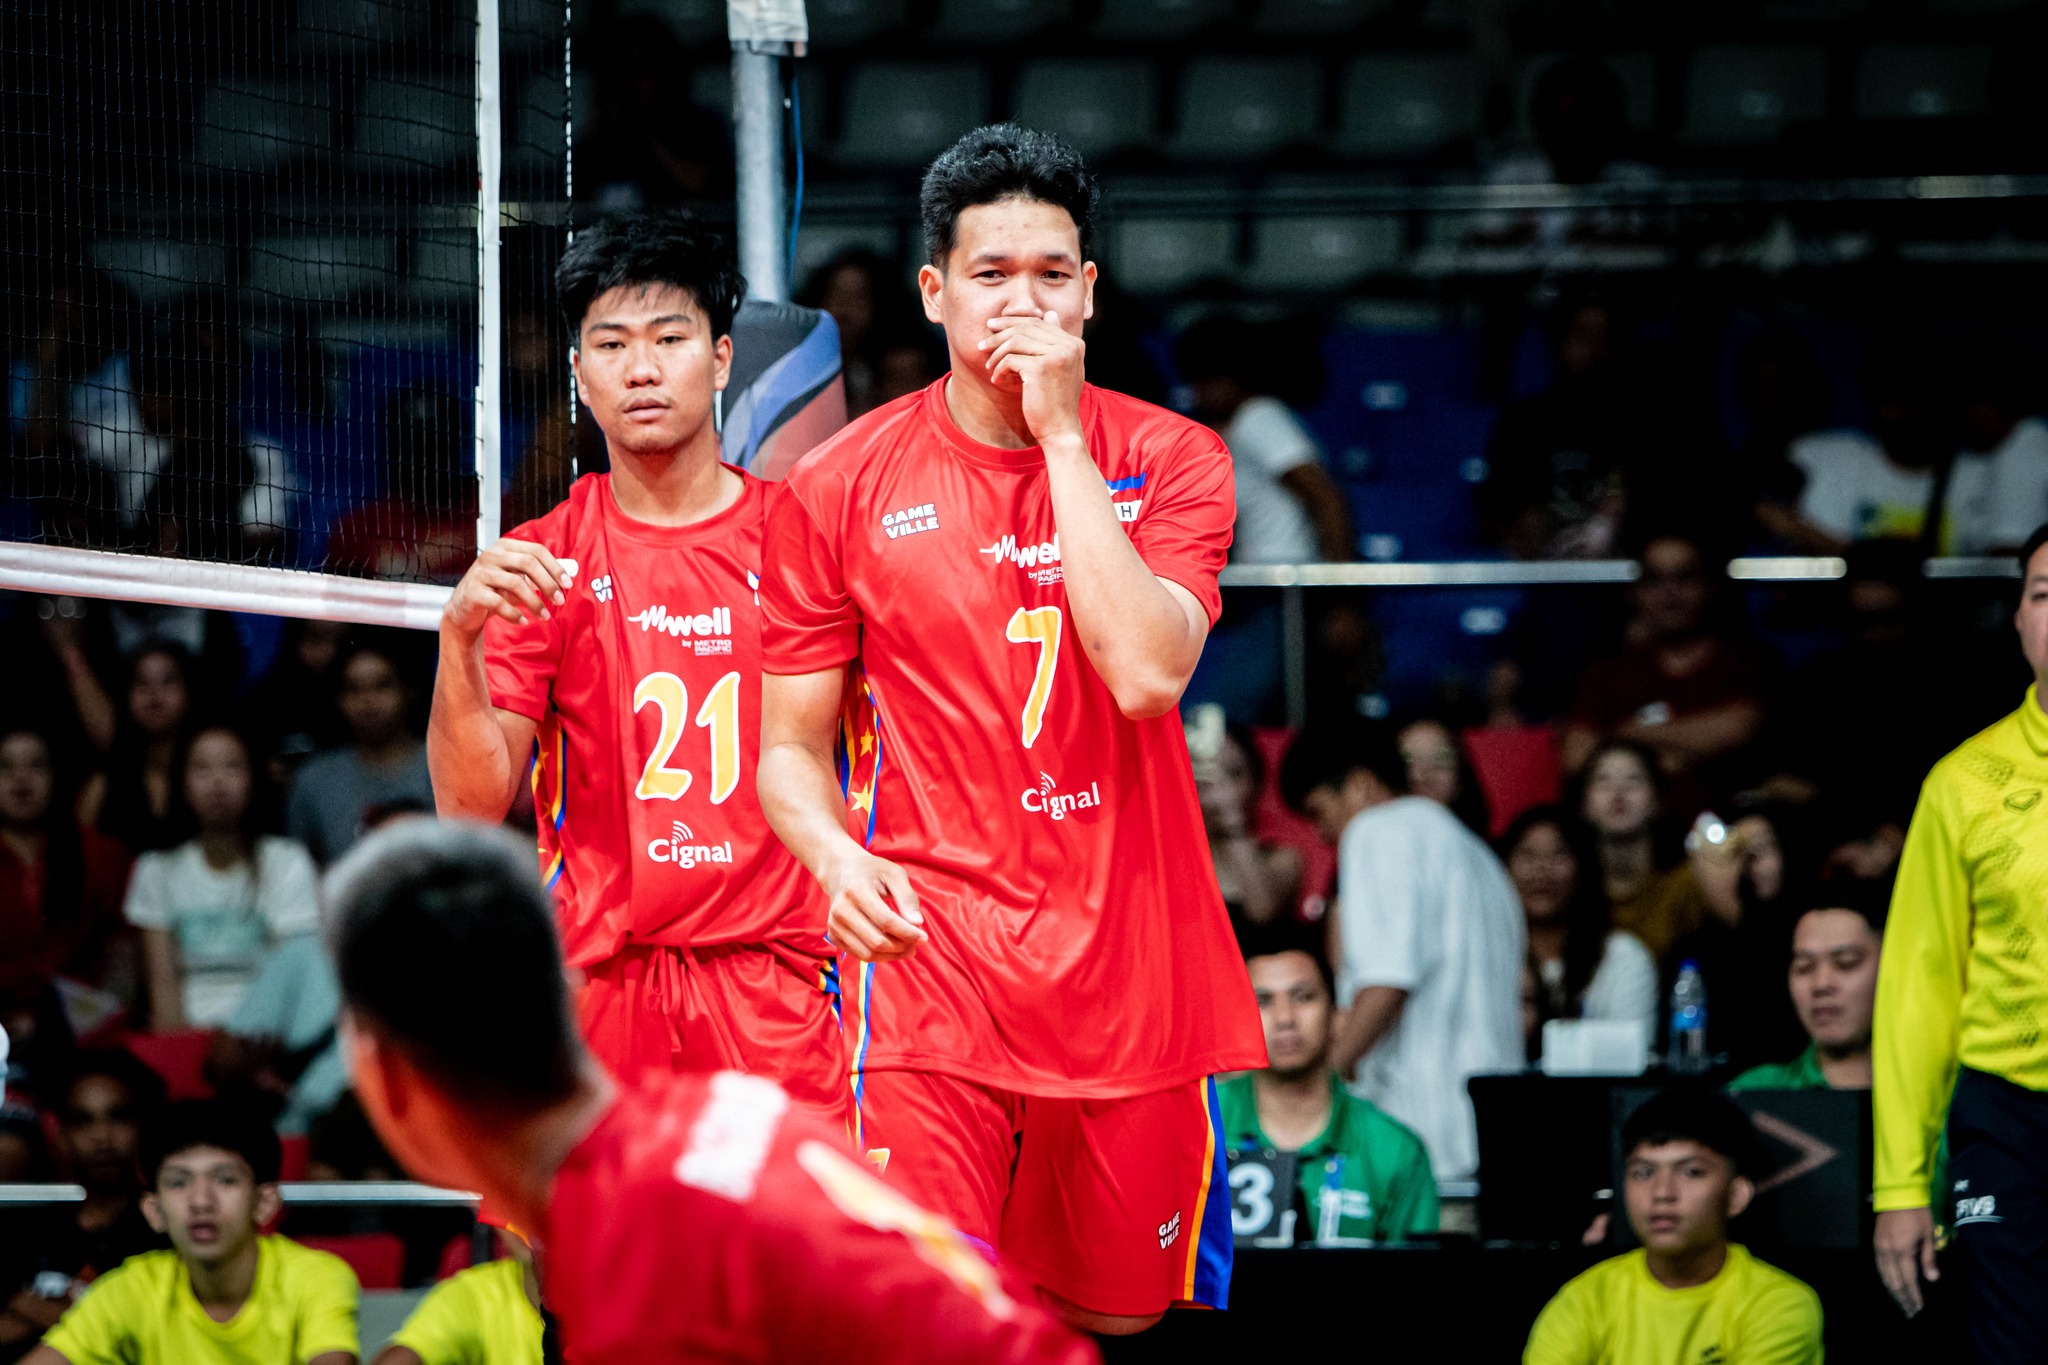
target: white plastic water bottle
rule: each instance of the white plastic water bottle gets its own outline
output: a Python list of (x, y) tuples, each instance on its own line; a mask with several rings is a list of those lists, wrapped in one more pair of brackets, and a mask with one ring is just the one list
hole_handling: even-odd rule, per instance
[(1707, 990), (1697, 962), (1689, 959), (1683, 962), (1670, 994), (1670, 1025), (1668, 1067), (1674, 1074), (1697, 1075), (1706, 1072), (1711, 1064), (1707, 1049)]

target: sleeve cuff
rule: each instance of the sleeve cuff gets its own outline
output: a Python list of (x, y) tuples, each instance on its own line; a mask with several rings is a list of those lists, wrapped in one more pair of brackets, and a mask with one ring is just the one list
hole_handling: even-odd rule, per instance
[(1931, 1207), (1930, 1203), (1928, 1181), (1924, 1178), (1915, 1184), (1875, 1187), (1873, 1194), (1873, 1207), (1875, 1212), (1899, 1211)]

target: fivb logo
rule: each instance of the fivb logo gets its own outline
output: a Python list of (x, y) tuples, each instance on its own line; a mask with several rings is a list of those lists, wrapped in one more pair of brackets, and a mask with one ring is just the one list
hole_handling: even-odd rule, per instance
[(1021, 795), (1020, 803), (1027, 812), (1045, 814), (1055, 821), (1064, 820), (1071, 812), (1099, 807), (1101, 800), (1098, 783), (1091, 782), (1087, 790), (1073, 793), (1056, 792), (1057, 782), (1048, 774), (1041, 771), (1038, 786), (1026, 789)]
[(692, 830), (683, 821), (675, 820), (668, 839), (654, 839), (647, 845), (647, 854), (653, 862), (673, 864), (686, 870), (700, 864), (729, 864), (733, 861), (731, 841), (713, 845), (698, 843)]

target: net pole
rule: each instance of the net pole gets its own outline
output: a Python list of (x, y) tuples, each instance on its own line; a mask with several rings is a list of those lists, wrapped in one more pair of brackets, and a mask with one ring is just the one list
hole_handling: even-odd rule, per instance
[(735, 42), (732, 54), (733, 123), (735, 128), (737, 240), (740, 269), (746, 280), (748, 299), (783, 303), (789, 299), (779, 56)]
[(502, 125), (499, 0), (477, 0), (476, 38), (478, 179), (478, 370), (475, 391), (475, 450), (479, 505), (477, 532), (479, 552), (492, 544), (501, 536), (502, 282), (500, 266)]

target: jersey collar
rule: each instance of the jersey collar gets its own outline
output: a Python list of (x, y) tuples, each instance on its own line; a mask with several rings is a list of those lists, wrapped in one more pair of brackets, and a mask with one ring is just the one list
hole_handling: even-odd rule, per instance
[(2029, 745), (2037, 755), (2048, 756), (2048, 715), (2041, 710), (2036, 685), (2029, 685), (2020, 713), (2020, 727)]

